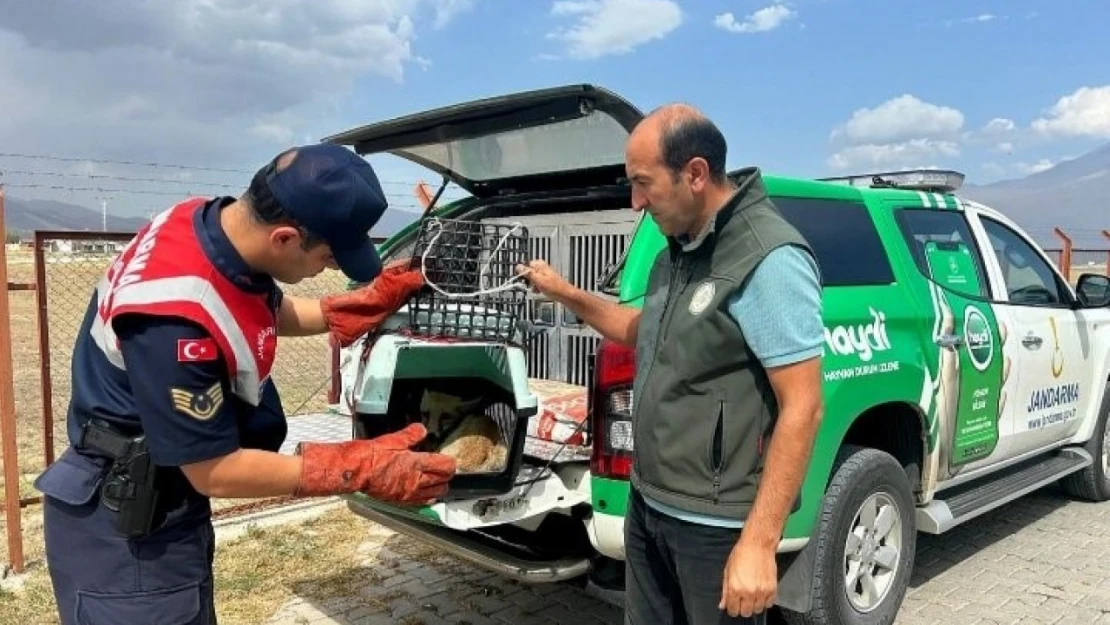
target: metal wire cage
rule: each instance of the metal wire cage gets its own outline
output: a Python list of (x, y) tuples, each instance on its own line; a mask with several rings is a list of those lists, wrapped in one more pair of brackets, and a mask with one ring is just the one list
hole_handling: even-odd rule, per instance
[(414, 334), (423, 336), (489, 340), (509, 342), (518, 331), (517, 324), (525, 304), (526, 290), (516, 269), (517, 265), (528, 263), (528, 229), (522, 225), (490, 224), (477, 221), (430, 218), (422, 223), (414, 246), (413, 267), (423, 271), (427, 285), (412, 298), (409, 307), (409, 329)]

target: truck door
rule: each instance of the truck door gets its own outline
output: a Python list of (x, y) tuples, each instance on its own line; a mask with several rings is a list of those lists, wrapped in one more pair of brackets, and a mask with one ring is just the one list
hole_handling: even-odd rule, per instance
[(1092, 355), (1088, 337), (1083, 331), (1081, 313), (1072, 308), (1074, 297), (1065, 280), (1040, 248), (1007, 220), (970, 209), (992, 276), (994, 306), (1003, 311), (1011, 326), (1006, 342), (1012, 342), (1015, 361), (1010, 375), (1016, 376), (1015, 395), (1006, 401), (1012, 402), (1013, 431), (1010, 454), (1019, 455), (1050, 447), (1074, 435), (1082, 423), (1080, 418), (1089, 408), (1093, 392), (1090, 368)]
[(1010, 407), (1006, 398), (1009, 370), (1003, 350), (1003, 329), (1005, 322), (991, 304), (991, 294), (986, 265), (967, 218), (962, 212), (937, 208), (904, 207), (897, 211), (896, 218), (919, 270), (923, 275), (931, 304), (933, 321), (926, 349), (927, 362), (934, 378), (939, 459), (939, 478), (943, 480), (995, 461), (1009, 453), (1008, 427)]

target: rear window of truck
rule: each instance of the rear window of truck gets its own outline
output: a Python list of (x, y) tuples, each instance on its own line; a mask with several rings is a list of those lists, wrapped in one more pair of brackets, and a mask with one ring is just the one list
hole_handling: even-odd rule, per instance
[(894, 280), (892, 268), (875, 226), (864, 204), (841, 200), (783, 197), (772, 197), (773, 201), (783, 215), (806, 239), (815, 253), (825, 287), (876, 285), (891, 284)]
[[(842, 286), (887, 285), (894, 281), (892, 268), (875, 226), (863, 204), (840, 200), (782, 197), (772, 197), (773, 201), (783, 215), (807, 240), (813, 250), (822, 274), (823, 287)], [(598, 286), (601, 292), (614, 296), (618, 295), (627, 252), (605, 275)]]

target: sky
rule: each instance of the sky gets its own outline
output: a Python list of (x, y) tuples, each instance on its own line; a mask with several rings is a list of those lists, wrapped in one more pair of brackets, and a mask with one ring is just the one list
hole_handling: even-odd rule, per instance
[[(767, 172), (816, 177), (926, 166), (958, 169), (976, 184), (1027, 175), (1110, 142), (1110, 37), (1106, 37), (1109, 0), (940, 0), (918, 3), (865, 0), (459, 0), (100, 0), (96, 2), (0, 0), (0, 181), (14, 197), (59, 199), (98, 208), (103, 197), (113, 213), (146, 215), (170, 205), (176, 193), (238, 194), (258, 167), (287, 146), (309, 143), (350, 127), (457, 102), (523, 90), (573, 83), (590, 83), (613, 90), (644, 110), (680, 100), (698, 106), (720, 126), (729, 141), (729, 168), (756, 164)], [(435, 177), (396, 158), (371, 156), (395, 208), (415, 210), (412, 184)]]

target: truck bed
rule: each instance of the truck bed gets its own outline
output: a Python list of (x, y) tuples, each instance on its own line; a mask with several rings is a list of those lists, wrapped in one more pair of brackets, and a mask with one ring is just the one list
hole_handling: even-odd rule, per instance
[(539, 408), (536, 416), (529, 420), (525, 449), (525, 458), (546, 463), (560, 464), (570, 462), (588, 462), (591, 450), (587, 422), (587, 387), (548, 380), (529, 378), (529, 387), (539, 400)]

